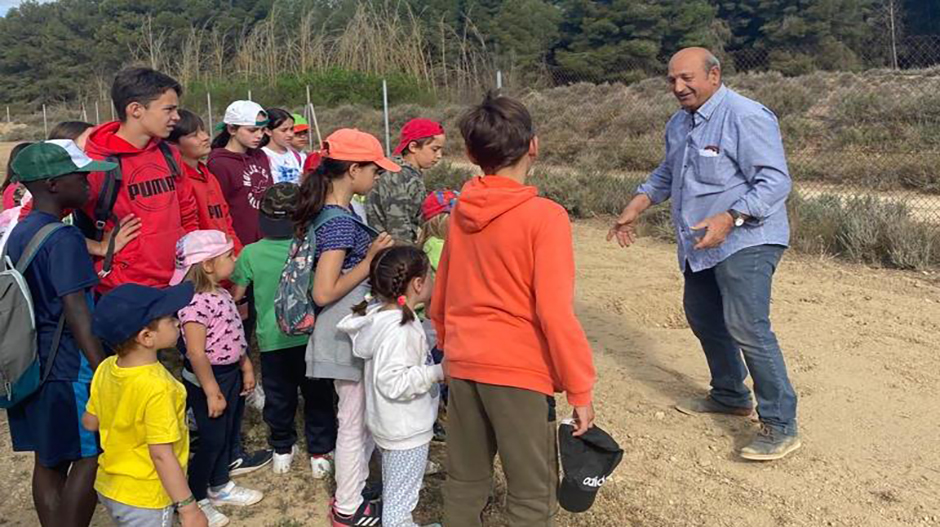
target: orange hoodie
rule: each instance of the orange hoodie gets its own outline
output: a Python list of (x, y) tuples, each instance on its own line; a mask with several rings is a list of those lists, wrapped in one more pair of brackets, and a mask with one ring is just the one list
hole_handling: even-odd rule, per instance
[(438, 270), (430, 314), (438, 334), (439, 347), (445, 350), (449, 374), (455, 378), (490, 384), (527, 389), (549, 395), (564, 390), (571, 405), (582, 406), (592, 402), (592, 390), (596, 378), (590, 346), (573, 310), (575, 268), (570, 221), (565, 210), (551, 200), (537, 197), (537, 189), (500, 176), (472, 178), (464, 187), (452, 217), (448, 236)]

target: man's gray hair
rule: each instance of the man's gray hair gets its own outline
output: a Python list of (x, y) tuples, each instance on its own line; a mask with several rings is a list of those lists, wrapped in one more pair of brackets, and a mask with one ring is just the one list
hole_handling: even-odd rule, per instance
[(706, 71), (709, 72), (715, 68), (721, 68), (721, 64), (719, 59), (713, 54), (709, 52), (706, 57), (705, 62)]

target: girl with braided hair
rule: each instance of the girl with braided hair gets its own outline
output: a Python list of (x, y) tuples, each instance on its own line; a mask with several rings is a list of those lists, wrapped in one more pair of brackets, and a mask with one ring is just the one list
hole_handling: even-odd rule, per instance
[(423, 251), (414, 245), (388, 247), (377, 254), (370, 267), (370, 280), (374, 303), (368, 299), (354, 308), (353, 313), (342, 320), (337, 328), (351, 336), (354, 355), (365, 360), (364, 377), (366, 392), (366, 423), (377, 446), (382, 449), (383, 500), (382, 525), (389, 527), (418, 527), (411, 515), (417, 505), (439, 403), (439, 382), (444, 380), (444, 365), (434, 364), (423, 328), (415, 313), (416, 306), (430, 301), (433, 285), (429, 259)]

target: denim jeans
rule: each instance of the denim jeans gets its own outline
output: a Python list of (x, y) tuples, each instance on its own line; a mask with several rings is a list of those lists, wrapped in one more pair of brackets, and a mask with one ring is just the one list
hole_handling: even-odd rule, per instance
[(712, 268), (694, 273), (687, 267), (685, 273), (684, 310), (692, 331), (701, 342), (711, 374), (711, 398), (725, 405), (735, 407), (751, 407), (750, 392), (744, 383), (749, 371), (753, 379), (758, 414), (762, 423), (786, 435), (797, 435), (796, 407), (797, 396), (789, 380), (784, 359), (769, 319), (772, 278), (785, 248), (777, 245), (761, 245), (742, 249)]

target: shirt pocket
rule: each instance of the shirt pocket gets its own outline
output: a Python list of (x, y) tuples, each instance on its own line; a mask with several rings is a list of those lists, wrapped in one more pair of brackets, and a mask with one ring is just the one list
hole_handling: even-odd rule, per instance
[(724, 186), (733, 174), (734, 172), (729, 161), (725, 156), (720, 154), (711, 156), (695, 152), (695, 165), (696, 181), (707, 185)]

